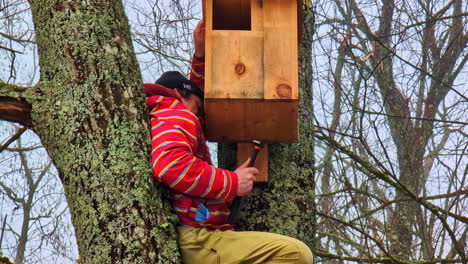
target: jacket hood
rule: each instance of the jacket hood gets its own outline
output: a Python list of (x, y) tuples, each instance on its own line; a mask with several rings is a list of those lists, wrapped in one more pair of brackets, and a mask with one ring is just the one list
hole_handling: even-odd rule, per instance
[(181, 99), (179, 95), (172, 89), (167, 88), (164, 86), (158, 84), (150, 83), (146, 83), (142, 86), (144, 86), (144, 91), (147, 97), (158, 95), (160, 96), (171, 97), (175, 98), (179, 100)]
[(178, 93), (171, 89), (165, 87), (161, 85), (152, 83), (146, 83), (142, 86), (144, 86), (144, 91), (146, 95), (147, 99), (146, 101), (148, 109), (153, 109), (156, 104), (157, 100), (161, 97), (167, 97), (174, 98), (180, 101), (182, 101), (182, 99)]

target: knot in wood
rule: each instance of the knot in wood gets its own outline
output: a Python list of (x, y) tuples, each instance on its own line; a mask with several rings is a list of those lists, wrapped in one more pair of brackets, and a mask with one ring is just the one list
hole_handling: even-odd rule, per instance
[(236, 74), (241, 75), (245, 73), (246, 69), (245, 65), (242, 63), (237, 63), (235, 66), (235, 70)]
[(278, 96), (283, 99), (290, 99), (292, 96), (292, 88), (287, 84), (281, 83), (283, 84), (279, 84), (276, 88), (276, 91)]

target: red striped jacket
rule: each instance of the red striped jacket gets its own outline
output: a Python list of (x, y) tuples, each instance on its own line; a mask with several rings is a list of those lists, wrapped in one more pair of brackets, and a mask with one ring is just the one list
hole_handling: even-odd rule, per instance
[(212, 166), (203, 130), (197, 117), (184, 106), (174, 91), (157, 84), (145, 84), (145, 90), (147, 94), (147, 105), (151, 113), (152, 159), (153, 172), (156, 179), (162, 182), (171, 188), (172, 200), (172, 206), (179, 219), (180, 223), (196, 227), (205, 227), (212, 229), (230, 230), (234, 228), (226, 222), (230, 213), (229, 206), (236, 194), (237, 188), (237, 174), (231, 171), (220, 169)]

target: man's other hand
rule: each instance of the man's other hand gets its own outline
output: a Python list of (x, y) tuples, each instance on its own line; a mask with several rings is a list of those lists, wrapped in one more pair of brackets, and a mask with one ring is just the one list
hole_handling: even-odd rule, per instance
[(250, 163), (250, 158), (234, 171), (238, 174), (238, 181), (237, 196), (245, 196), (251, 193), (253, 186), (254, 181), (256, 180), (256, 176), (259, 172), (257, 168), (252, 167), (248, 167), (249, 161)]
[(198, 24), (193, 33), (195, 50), (195, 57), (199, 59), (204, 59), (205, 55), (205, 23), (202, 19)]

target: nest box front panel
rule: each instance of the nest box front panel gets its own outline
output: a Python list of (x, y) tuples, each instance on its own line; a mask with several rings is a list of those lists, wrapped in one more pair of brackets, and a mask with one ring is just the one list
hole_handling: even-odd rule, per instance
[(208, 140), (246, 142), (255, 139), (263, 140), (273, 143), (288, 143), (297, 142), (298, 137), (297, 130), (298, 75), (297, 40), (297, 1), (293, 0), (205, 0), (206, 27), (206, 51), (205, 104)]

